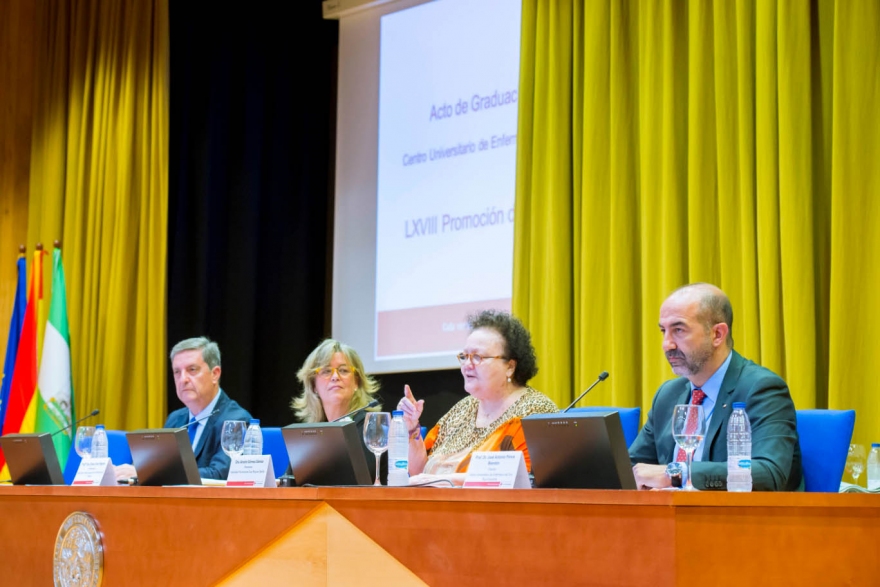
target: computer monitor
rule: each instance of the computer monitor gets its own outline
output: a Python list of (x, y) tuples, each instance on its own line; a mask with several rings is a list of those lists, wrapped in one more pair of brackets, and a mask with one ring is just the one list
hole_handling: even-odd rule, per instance
[(615, 410), (606, 412), (535, 414), (522, 419), (523, 430), (528, 448), (536, 487), (547, 488), (624, 489), (637, 489), (619, 416)]
[(14, 485), (65, 485), (63, 476), (52, 439), (52, 435), (48, 433), (40, 434), (10, 434), (0, 437), (0, 444), (8, 465), (10, 476)]
[(309, 485), (370, 485), (373, 481), (370, 475), (362, 445), (363, 441), (355, 422), (325, 422), (306, 424), (293, 424), (282, 428), (282, 433), (290, 460), (290, 465), (296, 486)]
[(146, 486), (181, 485), (201, 485), (200, 475), (187, 431), (183, 429), (146, 429), (130, 432), (126, 434), (134, 466), (137, 472), (138, 484)]

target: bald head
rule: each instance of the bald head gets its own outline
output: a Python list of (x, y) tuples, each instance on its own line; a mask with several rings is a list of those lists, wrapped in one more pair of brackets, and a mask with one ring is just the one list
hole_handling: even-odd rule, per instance
[(716, 324), (725, 323), (728, 328), (726, 342), (728, 348), (733, 348), (732, 328), (733, 312), (729, 298), (721, 289), (714, 285), (706, 283), (696, 283), (683, 286), (673, 291), (664, 303), (670, 302), (683, 303), (687, 304), (696, 302), (698, 311), (697, 319), (707, 330)]

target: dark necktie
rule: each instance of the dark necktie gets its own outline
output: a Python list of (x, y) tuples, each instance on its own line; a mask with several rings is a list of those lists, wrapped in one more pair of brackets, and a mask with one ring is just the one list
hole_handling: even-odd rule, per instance
[[(694, 388), (692, 394), (690, 405), (701, 405), (706, 397), (706, 394), (699, 388)], [(696, 418), (697, 416), (697, 411), (693, 410), (689, 416), (689, 419), (686, 425), (686, 431), (689, 433), (693, 433), (697, 426)], [(679, 448), (675, 461), (678, 462), (686, 462), (686, 453), (683, 448)]]
[(198, 425), (193, 424), (197, 419), (193, 416), (189, 421), (188, 434), (190, 441), (191, 446), (195, 438), (196, 433)]

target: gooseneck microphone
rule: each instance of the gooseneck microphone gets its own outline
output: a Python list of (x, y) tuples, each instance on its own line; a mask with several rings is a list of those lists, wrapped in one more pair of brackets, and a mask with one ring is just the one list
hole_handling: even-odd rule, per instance
[(333, 422), (337, 422), (346, 418), (348, 418), (360, 412), (368, 409), (374, 407), (379, 404), (379, 399), (374, 399), (366, 405), (362, 407), (352, 411), (332, 421)]
[(51, 433), (52, 437), (73, 427), (88, 419), (97, 415), (100, 413), (98, 409), (93, 409), (89, 414), (73, 422), (62, 428)]
[(609, 375), (607, 371), (603, 371), (598, 377), (596, 381), (592, 384), (582, 393), (566, 408), (560, 413), (565, 413), (573, 407), (590, 391), (597, 385), (601, 382), (608, 378)]
[(184, 425), (179, 427), (174, 430), (187, 430), (190, 426), (195, 425), (219, 413), (220, 409), (217, 408), (209, 414), (198, 419), (191, 421)]

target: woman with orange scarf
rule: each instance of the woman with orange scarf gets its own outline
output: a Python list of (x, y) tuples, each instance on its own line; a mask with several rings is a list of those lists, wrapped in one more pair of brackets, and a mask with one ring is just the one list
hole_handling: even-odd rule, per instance
[(559, 408), (546, 396), (526, 384), (537, 372), (537, 363), (529, 332), (519, 320), (508, 313), (489, 310), (468, 318), (471, 330), (464, 349), (458, 356), (466, 390), (469, 396), (458, 402), (429, 432), (422, 443), (419, 433), (419, 421), (425, 400), (416, 400), (408, 385), (398, 406), (410, 431), (409, 463), (410, 483), (415, 484), (446, 479), (457, 485), (462, 483), (473, 451), (519, 450), (523, 452), (528, 469), (530, 462), (520, 419), (530, 414), (555, 412)]

